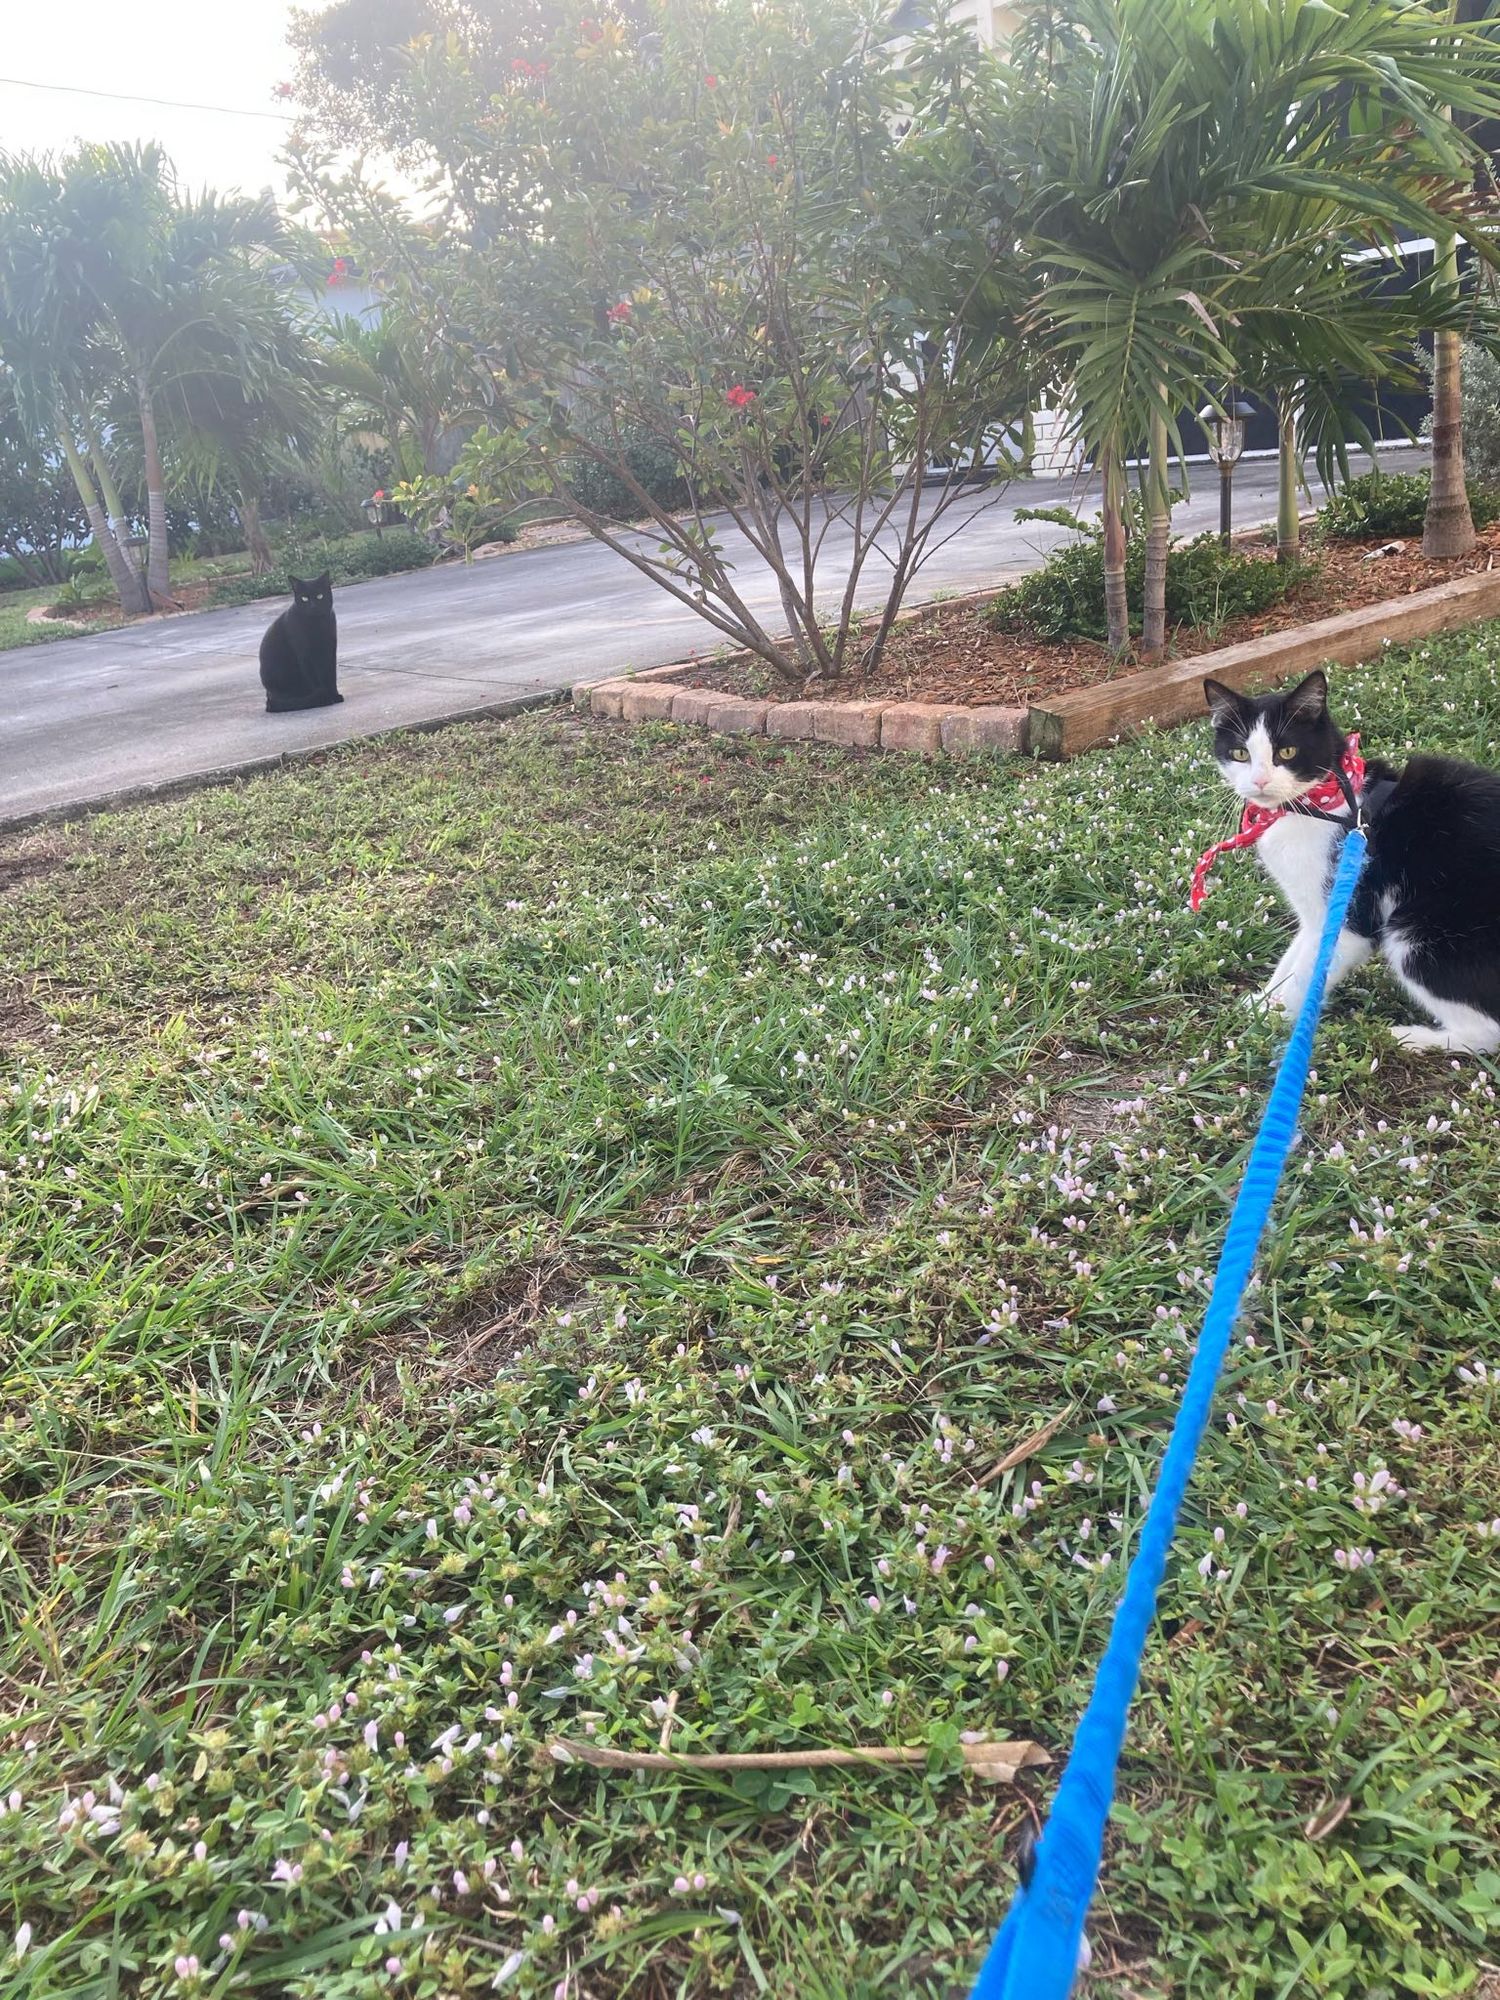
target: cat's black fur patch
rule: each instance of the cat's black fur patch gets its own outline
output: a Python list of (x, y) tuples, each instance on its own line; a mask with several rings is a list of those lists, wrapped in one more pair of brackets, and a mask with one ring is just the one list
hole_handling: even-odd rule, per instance
[(266, 690), (266, 710), (273, 713), (314, 708), (343, 702), (337, 687), (337, 629), (329, 573), (309, 581), (293, 578), (293, 603), (272, 622), (263, 637), (259, 651), (260, 678)]
[[(1375, 759), (1366, 763), (1362, 800), (1370, 837), (1368, 857), (1345, 927), (1378, 948), (1409, 992), (1426, 1006), (1431, 999), (1473, 1009), (1500, 1023), (1500, 772), (1443, 756), (1418, 754), (1400, 768)], [(1348, 740), (1328, 712), (1326, 678), (1319, 672), (1286, 695), (1244, 696), (1209, 680), (1204, 688), (1215, 727), (1215, 753), (1222, 765), (1262, 720), (1273, 744), (1294, 746), (1298, 755), (1288, 768), (1308, 783), (1337, 768)], [(1330, 842), (1324, 896), (1330, 886), (1339, 843)]]
[(1500, 773), (1443, 756), (1414, 755), (1402, 770), (1375, 761), (1367, 765), (1366, 784), (1372, 807), (1369, 860), (1352, 905), (1347, 927), (1374, 942), (1393, 932), (1407, 940), (1406, 973), (1427, 991), (1500, 1019)]

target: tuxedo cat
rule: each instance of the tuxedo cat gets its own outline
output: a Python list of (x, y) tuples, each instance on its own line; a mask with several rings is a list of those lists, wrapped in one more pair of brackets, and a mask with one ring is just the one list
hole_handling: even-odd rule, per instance
[[(1398, 983), (1439, 1025), (1396, 1027), (1393, 1036), (1405, 1049), (1483, 1053), (1500, 1049), (1500, 773), (1444, 757), (1416, 755), (1401, 769), (1360, 759), (1357, 738), (1345, 736), (1329, 714), (1326, 676), (1316, 671), (1287, 693), (1248, 698), (1211, 679), (1203, 683), (1214, 728), (1214, 753), (1225, 781), (1246, 804), (1241, 834), (1232, 845), (1254, 844), (1262, 864), (1290, 905), (1300, 928), (1257, 999), (1294, 1014), (1309, 984), (1341, 837), (1352, 816), (1331, 773), (1344, 771), (1369, 823), (1369, 855), (1332, 960), (1329, 987), (1378, 949)], [(1309, 805), (1330, 813), (1332, 820), (1309, 816)]]
[(309, 581), (292, 578), (293, 602), (268, 628), (259, 646), (260, 678), (267, 692), (266, 711), (277, 712), (307, 709), (343, 702), (336, 685), (337, 628), (329, 573)]

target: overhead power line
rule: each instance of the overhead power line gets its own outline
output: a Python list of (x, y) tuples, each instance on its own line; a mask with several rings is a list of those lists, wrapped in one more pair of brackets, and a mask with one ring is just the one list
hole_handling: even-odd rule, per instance
[(155, 107), (202, 112), (291, 123), (295, 121), (293, 114), (269, 110), (251, 109), (162, 98), (0, 76), (0, 86), (17, 87), (60, 94), (80, 95), (120, 102), (150, 105)]

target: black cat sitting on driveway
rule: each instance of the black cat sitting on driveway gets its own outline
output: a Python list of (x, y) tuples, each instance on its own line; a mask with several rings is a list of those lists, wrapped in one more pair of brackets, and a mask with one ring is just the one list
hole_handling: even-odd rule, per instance
[(260, 678), (267, 692), (266, 711), (277, 712), (308, 709), (343, 702), (336, 685), (337, 635), (330, 576), (327, 572), (310, 582), (292, 578), (293, 602), (268, 628), (260, 645)]

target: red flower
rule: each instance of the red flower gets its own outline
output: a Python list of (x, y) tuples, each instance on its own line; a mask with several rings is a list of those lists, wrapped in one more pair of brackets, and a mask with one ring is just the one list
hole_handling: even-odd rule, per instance
[(374, 493), (373, 498), (376, 501), (384, 501), (387, 497), (384, 489), (380, 489)]
[(590, 17), (586, 17), (580, 21), (580, 33), (587, 42), (597, 42), (601, 37), (603, 32), (597, 21)]
[(534, 66), (534, 74), (538, 76), (546, 76), (550, 70), (550, 64), (544, 61)]
[(711, 73), (705, 75), (703, 80), (706, 88), (710, 90), (715, 90), (718, 86), (719, 80), (716, 74)]
[(773, 153), (767, 156), (766, 164), (771, 168), (775, 168), (778, 164), (779, 155)]
[(524, 76), (531, 76), (534, 72), (532, 64), (526, 59), (518, 57), (511, 64), (512, 73)]
[(290, 99), (293, 95), (293, 86), (288, 82), (278, 82), (273, 89), (273, 95), (279, 99)]
[(729, 405), (736, 410), (746, 410), (756, 401), (756, 393), (739, 384), (735, 384), (727, 392), (726, 399)]
[(617, 325), (628, 322), (632, 315), (632, 306), (629, 300), (621, 300), (607, 309), (606, 318), (610, 324)]
[(348, 271), (348, 262), (346, 258), (339, 256), (334, 261), (333, 269), (336, 274), (342, 275)]

